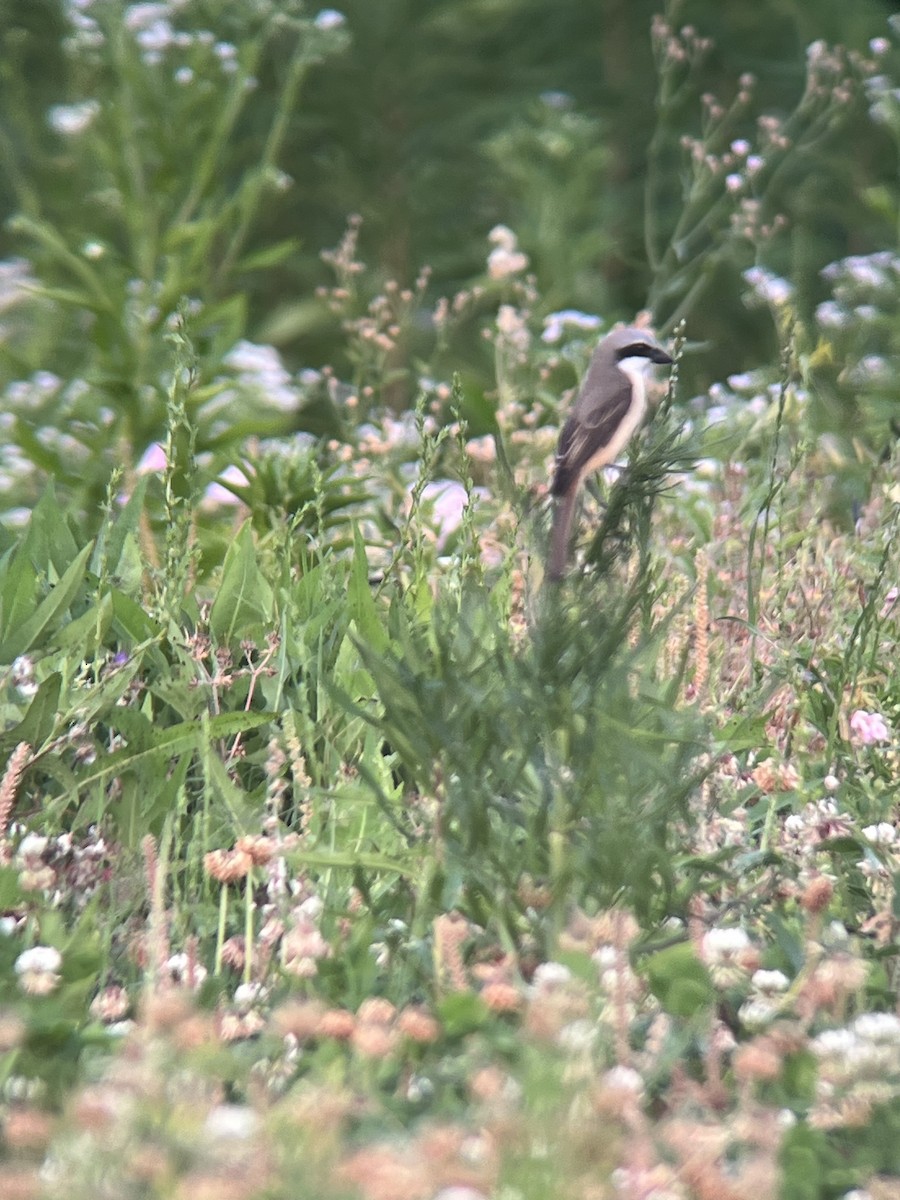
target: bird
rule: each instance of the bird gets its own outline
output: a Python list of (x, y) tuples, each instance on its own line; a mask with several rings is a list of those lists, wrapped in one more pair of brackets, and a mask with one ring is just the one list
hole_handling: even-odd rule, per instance
[(643, 421), (647, 407), (644, 373), (653, 364), (672, 364), (674, 360), (648, 329), (635, 327), (617, 328), (601, 339), (596, 347), (576, 400), (560, 434), (550, 492), (554, 499), (554, 511), (551, 531), (548, 575), (551, 580), (560, 581), (566, 573), (570, 535), (579, 489), (589, 473), (613, 462)]

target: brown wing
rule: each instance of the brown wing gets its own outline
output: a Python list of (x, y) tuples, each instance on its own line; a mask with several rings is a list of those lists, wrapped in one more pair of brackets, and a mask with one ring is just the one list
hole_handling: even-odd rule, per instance
[(623, 373), (615, 372), (621, 376), (621, 383), (612, 391), (599, 396), (589, 376), (561, 433), (557, 451), (555, 472), (550, 492), (556, 496), (565, 494), (576, 485), (589, 463), (609, 444), (627, 413), (632, 402), (632, 383)]

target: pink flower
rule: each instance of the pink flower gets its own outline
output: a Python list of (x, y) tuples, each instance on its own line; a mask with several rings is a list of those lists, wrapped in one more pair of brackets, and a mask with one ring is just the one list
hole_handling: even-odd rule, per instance
[(864, 710), (855, 710), (850, 718), (850, 730), (863, 745), (869, 745), (890, 740), (890, 731), (884, 719), (880, 713), (871, 713)]

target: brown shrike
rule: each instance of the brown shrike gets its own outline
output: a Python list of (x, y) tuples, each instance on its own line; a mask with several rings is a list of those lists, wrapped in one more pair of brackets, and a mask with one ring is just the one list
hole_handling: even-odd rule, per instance
[(548, 574), (552, 580), (562, 579), (566, 570), (571, 529), (579, 490), (588, 474), (613, 462), (642, 422), (647, 408), (644, 373), (651, 364), (670, 364), (674, 361), (649, 331), (641, 328), (629, 327), (615, 330), (602, 339), (596, 348), (574, 405), (561, 433), (557, 451), (555, 472), (551, 488), (555, 503), (551, 535)]

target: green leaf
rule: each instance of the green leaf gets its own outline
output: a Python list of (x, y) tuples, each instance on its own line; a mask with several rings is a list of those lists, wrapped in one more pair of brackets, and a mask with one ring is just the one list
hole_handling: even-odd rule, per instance
[(92, 545), (88, 543), (70, 564), (60, 580), (39, 605), (36, 611), (16, 629), (8, 634), (0, 645), (0, 663), (9, 663), (31, 648), (47, 627), (67, 610), (75, 597), (84, 579), (87, 562), (92, 550)]
[(300, 240), (292, 237), (278, 242), (268, 247), (250, 254), (241, 259), (237, 265), (237, 271), (242, 272), (263, 269), (278, 265), (285, 261), (300, 250), (302, 245)]
[(482, 1027), (490, 1020), (490, 1011), (479, 995), (471, 992), (450, 994), (437, 1005), (437, 1014), (449, 1037), (461, 1037)]
[(244, 524), (227, 552), (217, 595), (210, 611), (209, 628), (219, 643), (228, 643), (258, 633), (260, 626), (264, 632), (271, 624), (273, 608), (273, 591), (258, 566), (251, 526), (249, 521)]
[(715, 990), (707, 969), (697, 956), (693, 947), (688, 943), (667, 948), (652, 955), (644, 966), (650, 987), (665, 1011), (674, 1016), (689, 1018), (712, 1005), (715, 999)]
[(135, 751), (130, 747), (117, 751), (95, 764), (85, 774), (78, 777), (78, 788), (84, 789), (111, 776), (139, 767), (159, 757), (174, 756), (197, 746), (205, 731), (211, 737), (231, 737), (240, 732), (246, 732), (272, 721), (274, 716), (270, 713), (250, 712), (222, 713), (209, 719), (204, 728), (198, 721), (184, 722), (158, 732), (156, 744), (148, 749)]
[(34, 611), (38, 588), (38, 573), (32, 561), (26, 545), (21, 542), (4, 562), (4, 569), (0, 591), (0, 636), (4, 637), (26, 619), (28, 615)]
[(348, 610), (351, 619), (355, 622), (358, 634), (367, 645), (378, 653), (384, 651), (388, 643), (388, 636), (379, 616), (369, 580), (369, 571), (364, 542), (358, 528), (354, 528), (354, 554), (348, 589)]
[(130, 597), (118, 589), (113, 589), (112, 594), (114, 626), (126, 640), (136, 644), (151, 640), (160, 636), (160, 626)]
[(758, 750), (768, 744), (766, 733), (766, 716), (752, 715), (748, 716), (736, 715), (727, 721), (718, 732), (718, 740), (734, 753), (750, 749)]
[(61, 577), (78, 553), (78, 546), (69, 527), (68, 514), (57, 498), (52, 480), (47, 486), (34, 509), (24, 537), (24, 541), (33, 562), (39, 573), (46, 574), (51, 580)]
[(56, 671), (43, 681), (19, 725), (5, 732), (0, 739), (0, 748), (10, 751), (21, 742), (25, 742), (38, 750), (50, 736), (56, 724), (62, 676)]

